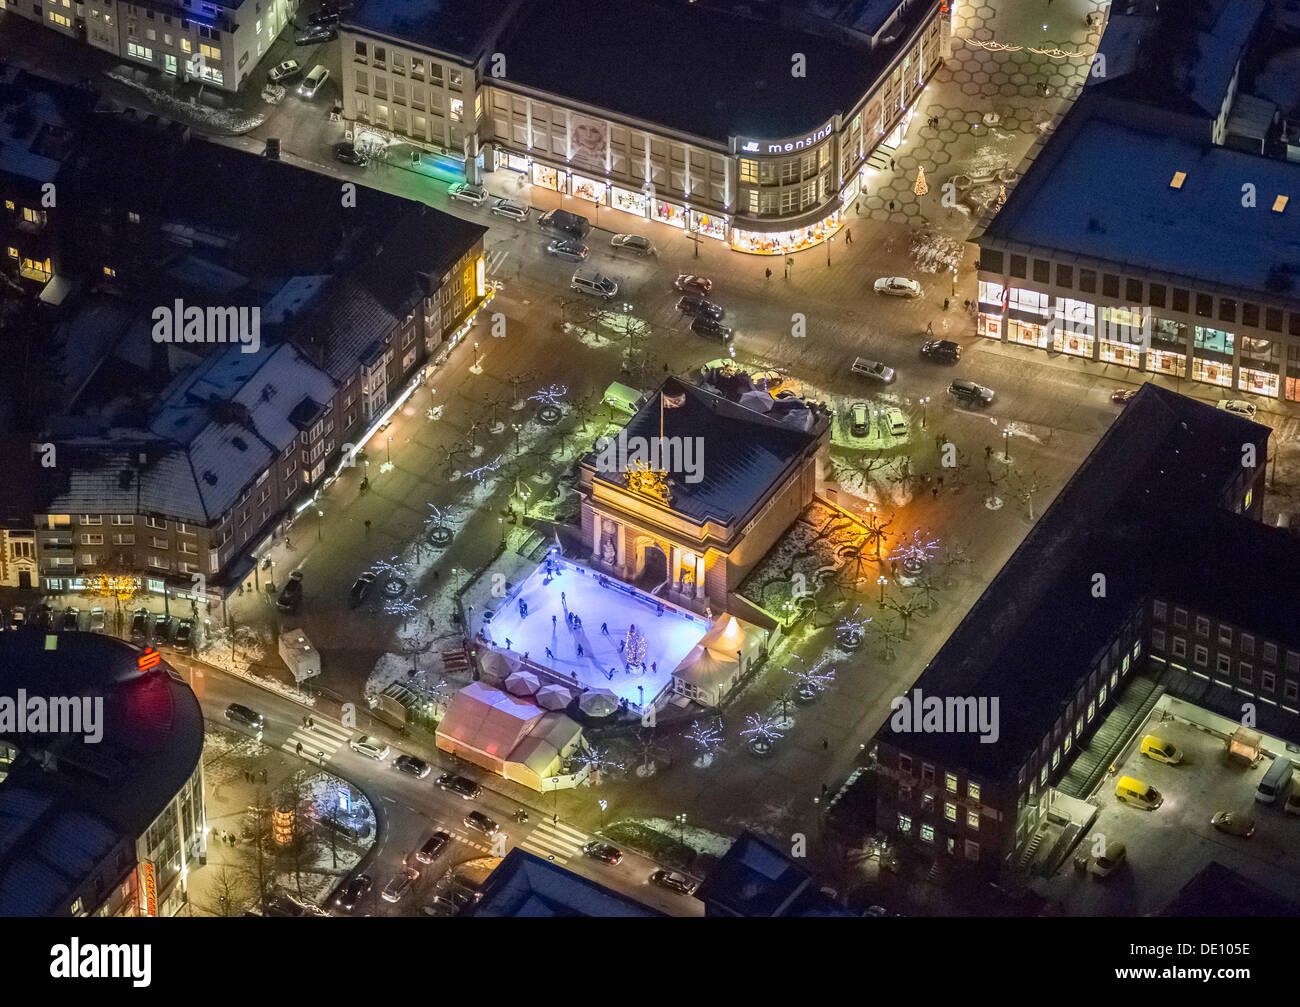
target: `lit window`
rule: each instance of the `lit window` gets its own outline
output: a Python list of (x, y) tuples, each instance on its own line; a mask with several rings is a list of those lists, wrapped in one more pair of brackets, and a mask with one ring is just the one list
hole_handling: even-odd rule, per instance
[(115, 269), (107, 265), (103, 266), (103, 272), (105, 276), (110, 277), (115, 277), (116, 275)]
[(955, 803), (951, 802), (945, 802), (945, 818), (949, 821), (955, 822), (957, 819), (957, 807)]
[(1178, 171), (1174, 174), (1169, 186), (1174, 189), (1181, 189), (1187, 176), (1185, 172)]
[(977, 783), (971, 781), (968, 785), (968, 797), (972, 800), (979, 801), (981, 796), (981, 786)]
[(19, 251), (16, 247), (9, 246), (7, 250), (9, 257), (16, 259), (19, 258)]
[(1274, 213), (1282, 213), (1289, 200), (1289, 197), (1282, 195), (1278, 195), (1273, 202), (1272, 209)]
[(970, 829), (978, 831), (980, 824), (978, 812), (968, 811), (967, 816), (967, 825)]
[(898, 819), (898, 827), (900, 832), (905, 833), (909, 833), (911, 829), (911, 818), (908, 816), (899, 814)]
[(933, 842), (934, 838), (934, 831), (933, 826), (927, 824), (922, 826), (920, 833), (922, 840), (928, 843)]

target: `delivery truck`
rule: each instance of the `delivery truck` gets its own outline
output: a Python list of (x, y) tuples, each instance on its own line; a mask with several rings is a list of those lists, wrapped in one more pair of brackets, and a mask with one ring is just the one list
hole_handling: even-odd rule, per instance
[(300, 684), (307, 679), (319, 675), (321, 670), (319, 654), (301, 629), (288, 629), (280, 635), (278, 644), (279, 654), (293, 675), (296, 683)]

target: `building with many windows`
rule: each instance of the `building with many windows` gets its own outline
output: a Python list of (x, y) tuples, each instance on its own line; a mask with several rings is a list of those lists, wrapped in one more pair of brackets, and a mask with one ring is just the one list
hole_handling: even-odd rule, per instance
[[(1143, 386), (921, 674), (879, 733), (877, 823), (923, 859), (994, 875), (1015, 866), (1049, 818), (1058, 794), (1084, 800), (1116, 754), (1094, 739), (1101, 724), (1121, 703), (1141, 710), (1167, 692), (1236, 723), (1246, 702), (1255, 705), (1258, 729), (1274, 737), (1300, 741), (1300, 539), (1261, 522), (1267, 428), (1147, 383)], [(926, 700), (939, 703), (933, 720), (919, 716)]]
[(293, 20), (298, 0), (138, 0), (133, 3), (109, 0), (0, 0), (0, 12), (38, 22), (70, 39), (81, 42), (182, 81), (197, 80), (218, 89), (232, 92), (241, 89), (280, 31)]
[(757, 254), (781, 254), (807, 248), (833, 236), (843, 224), (845, 208), (872, 182), (872, 158), (885, 158), (909, 124), (917, 95), (942, 61), (952, 13), (946, 0), (852, 0), (822, 5), (753, 3), (744, 9), (656, 0), (451, 0), (413, 12), (391, 0), (363, 0), (344, 20), (341, 36), (344, 115), (356, 133), (422, 145), (471, 178), (499, 169), (521, 173), (534, 185), (574, 197), (578, 212), (600, 214), (614, 228), (631, 228), (637, 219), (655, 220)]
[(1223, 388), (1225, 398), (1241, 392), (1300, 401), (1300, 295), (1292, 200), (1300, 190), (1300, 149), (1285, 139), (1291, 129), (1274, 106), (1250, 92), (1254, 40), (1274, 35), (1263, 0), (1203, 0), (1188, 10), (1165, 7), (1160, 13), (1112, 13), (1083, 96), (1053, 132), (1030, 151), (1024, 178), (974, 239), (979, 245), (978, 333), (989, 338)]

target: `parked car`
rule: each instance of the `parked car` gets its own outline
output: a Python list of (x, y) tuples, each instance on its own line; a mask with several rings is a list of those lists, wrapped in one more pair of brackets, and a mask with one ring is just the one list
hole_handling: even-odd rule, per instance
[(105, 628), (105, 613), (103, 607), (96, 606), (91, 609), (88, 628), (90, 632), (103, 632)]
[(1243, 416), (1250, 419), (1254, 419), (1257, 412), (1256, 406), (1252, 403), (1248, 401), (1236, 399), (1225, 399), (1217, 402), (1216, 408)]
[(360, 735), (349, 741), (349, 747), (354, 751), (379, 761), (386, 759), (390, 751), (390, 747), (380, 739), (366, 735)]
[(571, 289), (607, 299), (612, 298), (617, 295), (619, 287), (617, 281), (598, 272), (586, 271), (579, 269), (572, 275), (570, 285)]
[(622, 248), (643, 255), (655, 254), (656, 248), (649, 239), (639, 235), (619, 233), (612, 236), (610, 244), (615, 248)]
[(977, 383), (966, 379), (954, 379), (948, 387), (948, 393), (960, 402), (970, 405), (988, 405), (993, 401), (995, 394), (993, 390)]
[(148, 613), (146, 609), (140, 608), (133, 613), (130, 630), (130, 634), (133, 639), (143, 639), (147, 636), (148, 630)]
[(236, 703), (230, 703), (225, 712), (225, 716), (228, 721), (244, 727), (254, 732), (260, 741), (264, 728), (264, 718), (262, 714), (242, 704)]
[(857, 357), (851, 366), (852, 373), (883, 383), (889, 383), (894, 381), (896, 376), (894, 369), (889, 367), (882, 362), (863, 357)]
[(54, 616), (53, 609), (47, 604), (39, 604), (33, 611), (31, 617), (31, 623), (37, 628), (43, 631), (48, 632), (53, 631), (54, 625)]
[(335, 159), (356, 166), (365, 166), (370, 158), (364, 152), (357, 149), (354, 143), (345, 141), (335, 145)]
[(395, 758), (392, 764), (394, 768), (402, 772), (420, 779), (429, 775), (431, 768), (425, 761), (411, 755), (403, 754)]
[(65, 611), (63, 616), (61, 628), (65, 631), (74, 631), (78, 629), (80, 610), (74, 606), (69, 606)]
[(1140, 753), (1156, 761), (1172, 765), (1178, 764), (1182, 759), (1182, 752), (1177, 746), (1155, 735), (1145, 735), (1140, 744)]
[(311, 25), (303, 31), (296, 34), (294, 40), (296, 45), (304, 46), (320, 44), (337, 38), (337, 24), (332, 24)]
[(183, 619), (179, 624), (175, 635), (174, 646), (181, 649), (189, 649), (192, 645), (193, 641), (194, 619)]
[(1248, 813), (1222, 811), (1215, 814), (1211, 820), (1213, 827), (1227, 834), (1245, 838), (1252, 836), (1255, 825), (1255, 817)]
[(268, 71), (268, 81), (273, 84), (283, 83), (296, 78), (303, 73), (302, 67), (297, 60), (290, 59), (279, 63)]
[(488, 200), (489, 194), (483, 186), (467, 182), (456, 182), (449, 186), (448, 193), (450, 198), (476, 206), (480, 206)]
[(550, 241), (547, 246), (546, 251), (550, 254), (560, 258), (579, 262), (585, 260), (589, 253), (588, 247), (580, 241), (570, 238), (557, 238)]
[(522, 222), (528, 219), (530, 208), (525, 204), (499, 197), (491, 208), (491, 214)]
[(681, 313), (693, 316), (707, 316), (719, 320), (725, 315), (725, 309), (701, 296), (693, 294), (688, 294), (681, 297), (676, 304), (676, 309)]
[(297, 89), (299, 95), (307, 99), (312, 99), (320, 88), (330, 75), (330, 71), (322, 65), (318, 64), (305, 77)]
[(1124, 862), (1126, 858), (1126, 849), (1123, 843), (1107, 840), (1104, 845), (1104, 852), (1091, 860), (1088, 866), (1089, 873), (1098, 878), (1105, 878), (1115, 872)]
[(391, 903), (398, 903), (410, 890), (414, 882), (419, 876), (418, 871), (413, 868), (407, 867), (400, 873), (394, 876), (381, 892), (381, 898)]
[(1137, 389), (1125, 388), (1117, 388), (1110, 394), (1110, 400), (1114, 403), (1122, 406), (1126, 405), (1137, 393)]
[(355, 608), (363, 602), (377, 579), (376, 573), (372, 571), (366, 571), (361, 574), (354, 583), (349, 594), (349, 606)]
[(172, 618), (164, 615), (156, 618), (153, 629), (153, 639), (156, 645), (165, 645), (169, 643), (171, 639), (171, 633), (174, 623)]
[(351, 911), (370, 890), (373, 886), (373, 881), (370, 875), (360, 874), (349, 881), (340, 891), (335, 899), (336, 905), (347, 911)]
[(307, 22), (309, 26), (330, 25), (336, 24), (340, 20), (341, 14), (337, 11), (322, 8), (320, 11), (309, 16)]
[(19, 629), (26, 625), (26, 607), (19, 605), (13, 607), (10, 612), (9, 619), (9, 628), (13, 630)]
[(853, 403), (850, 408), (850, 423), (851, 431), (854, 436), (866, 436), (870, 430), (870, 414), (867, 403), (859, 401)]
[(702, 295), (706, 294), (711, 290), (713, 285), (712, 281), (708, 278), (692, 274), (680, 274), (674, 282), (674, 286), (677, 290), (682, 292)]
[(465, 777), (450, 773), (444, 773), (437, 779), (437, 784), (442, 790), (452, 792), (457, 794), (466, 800), (474, 799), (480, 796), (482, 788), (475, 782)]
[(960, 347), (957, 343), (947, 340), (927, 340), (921, 347), (921, 355), (929, 359), (944, 362), (954, 363), (960, 360)]
[(623, 852), (611, 844), (599, 841), (593, 841), (583, 845), (583, 853), (587, 856), (615, 866), (622, 862)]
[(276, 602), (277, 608), (283, 612), (292, 613), (297, 611), (301, 603), (303, 595), (303, 571), (295, 570), (289, 576), (288, 580), (280, 592)]
[(432, 863), (435, 858), (443, 851), (452, 840), (451, 835), (443, 830), (437, 830), (432, 835), (416, 853), (416, 859), (420, 862), (426, 864)]
[(701, 315), (693, 319), (690, 327), (692, 331), (700, 335), (721, 339), (724, 342), (732, 339), (735, 331), (711, 316)]
[(919, 282), (903, 277), (894, 276), (877, 279), (874, 284), (874, 291), (879, 294), (912, 298), (921, 296), (922, 290)]
[(694, 881), (680, 872), (660, 869), (653, 872), (649, 879), (651, 883), (663, 888), (685, 895), (692, 895), (696, 889), (697, 885)]
[(486, 836), (495, 836), (499, 831), (499, 827), (496, 822), (481, 812), (472, 810), (463, 820), (465, 826)]

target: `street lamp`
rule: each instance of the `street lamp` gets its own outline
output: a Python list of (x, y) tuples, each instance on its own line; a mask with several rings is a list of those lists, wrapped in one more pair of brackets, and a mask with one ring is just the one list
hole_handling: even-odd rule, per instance
[(391, 464), (391, 446), (392, 436), (390, 433), (387, 437), (387, 462)]
[(926, 425), (927, 410), (926, 408), (930, 399), (929, 395), (920, 399), (920, 403), (922, 406), (922, 428), (925, 429)]
[(479, 344), (476, 340), (473, 344), (474, 354), (474, 361), (473, 370), (477, 371), (479, 364), (479, 358), (478, 354), (479, 348)]
[(1003, 434), (1004, 442), (1004, 458), (1006, 461), (1010, 461), (1009, 448), (1009, 440), (1010, 432), (1009, 428), (1004, 428)]
[(600, 828), (603, 828), (603, 824), (604, 814), (607, 808), (607, 801), (599, 798), (597, 802), (600, 809)]
[(317, 511), (318, 517), (318, 544), (322, 539), (323, 511), (318, 509)]
[(498, 518), (498, 522), (501, 534), (501, 541), (504, 546), (506, 539), (506, 532), (505, 532), (503, 519), (500, 515)]
[(885, 603), (885, 588), (888, 583), (888, 578), (882, 575), (876, 579), (880, 589), (880, 595), (879, 604), (882, 609)]
[(955, 287), (957, 279), (957, 268), (955, 265), (950, 267), (952, 279), (952, 283), (951, 296), (955, 298)]
[(679, 844), (685, 847), (684, 838), (684, 830), (687, 819), (687, 815), (684, 813), (675, 816), (675, 820), (679, 827)]

